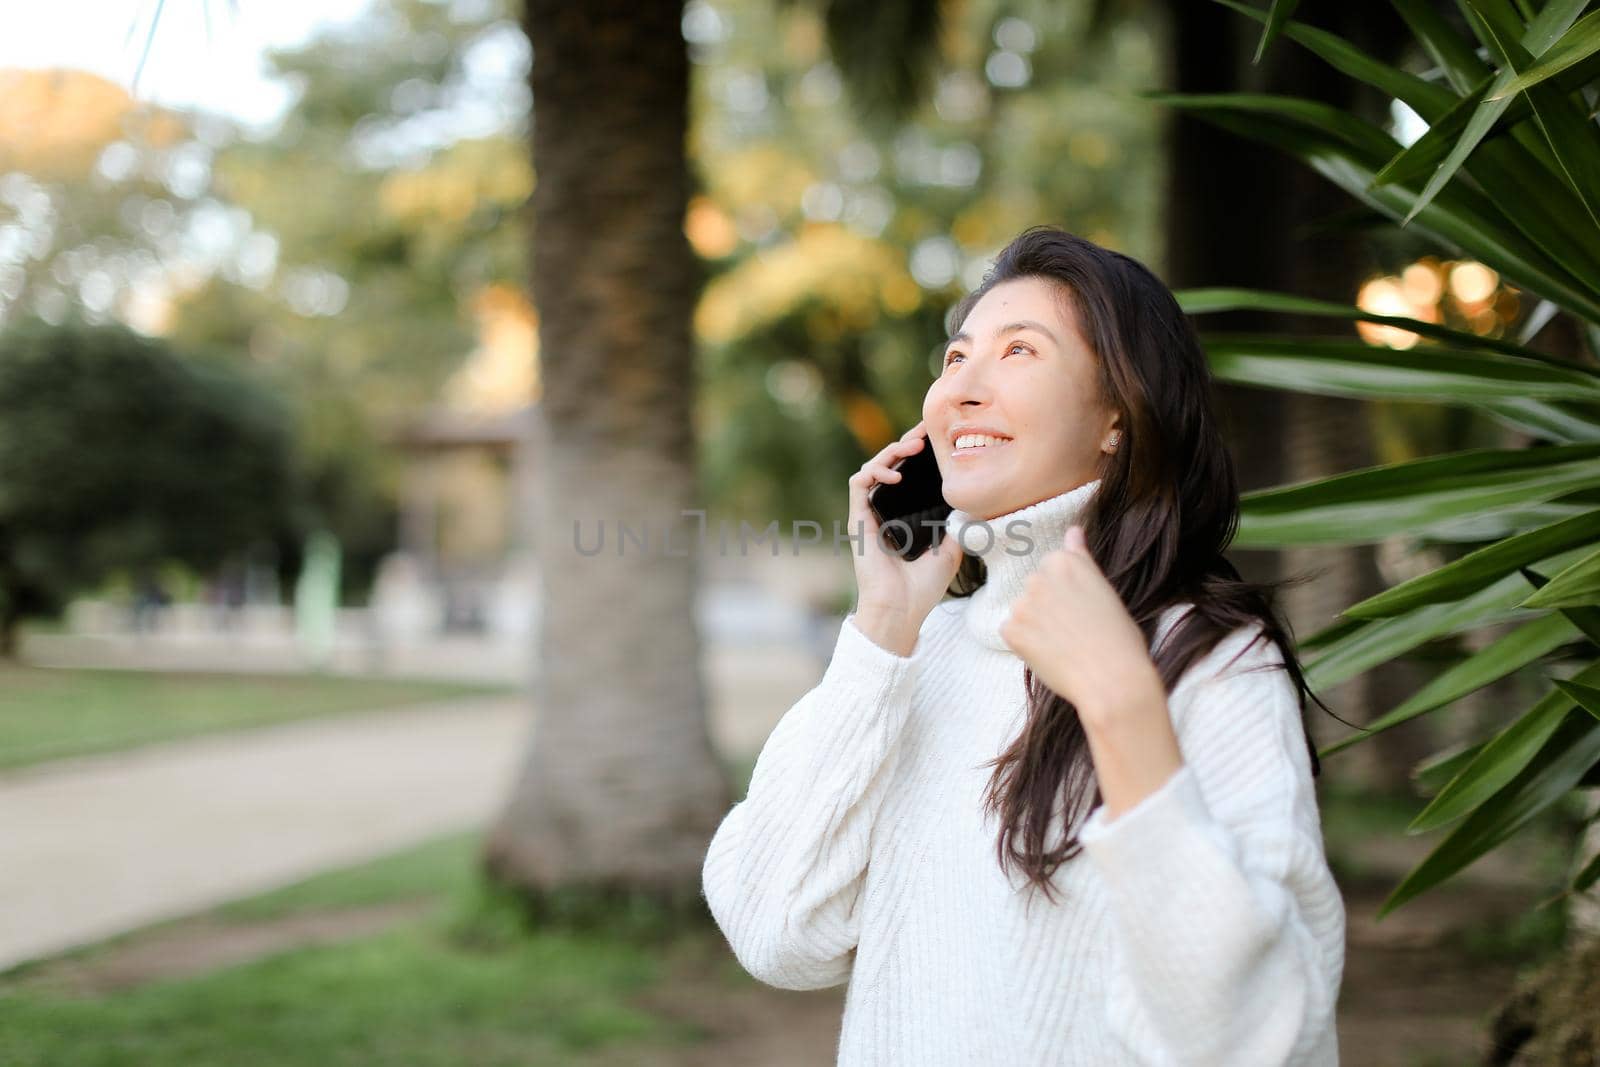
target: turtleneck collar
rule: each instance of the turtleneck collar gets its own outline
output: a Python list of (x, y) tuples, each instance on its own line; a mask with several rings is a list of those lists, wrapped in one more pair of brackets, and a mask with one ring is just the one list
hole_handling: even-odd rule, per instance
[(964, 621), (968, 631), (980, 644), (1002, 651), (1010, 651), (998, 632), (1010, 614), (1011, 605), (1045, 555), (1063, 546), (1067, 530), (1079, 520), (1102, 481), (1097, 478), (1060, 494), (985, 521), (955, 508), (946, 519), (946, 535), (956, 537), (966, 552), (980, 557), (988, 568), (985, 584), (968, 599)]

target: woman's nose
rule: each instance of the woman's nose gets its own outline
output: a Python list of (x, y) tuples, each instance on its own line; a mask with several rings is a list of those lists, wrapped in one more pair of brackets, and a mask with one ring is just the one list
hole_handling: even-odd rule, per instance
[(947, 382), (948, 389), (946, 401), (954, 405), (988, 403), (993, 394), (993, 386), (986, 361), (980, 360), (962, 365), (958, 372), (952, 374)]

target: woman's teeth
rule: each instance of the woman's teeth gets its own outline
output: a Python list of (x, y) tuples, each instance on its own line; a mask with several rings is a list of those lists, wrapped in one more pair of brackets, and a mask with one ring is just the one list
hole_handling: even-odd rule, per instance
[(999, 445), (1006, 443), (1009, 439), (989, 435), (973, 434), (963, 434), (955, 440), (955, 451), (959, 453)]

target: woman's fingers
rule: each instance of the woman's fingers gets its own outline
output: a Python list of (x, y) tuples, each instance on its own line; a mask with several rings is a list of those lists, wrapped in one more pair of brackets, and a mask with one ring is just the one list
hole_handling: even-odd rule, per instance
[(867, 468), (863, 468), (849, 478), (849, 509), (852, 522), (859, 520), (865, 522), (867, 531), (875, 532), (877, 523), (869, 505), (867, 495), (874, 480), (873, 474)]
[(874, 484), (898, 482), (904, 478), (903, 472), (894, 468), (891, 464), (924, 448), (924, 422), (920, 421), (900, 438), (891, 442), (870, 459), (849, 479), (851, 512), (865, 520), (870, 531), (876, 532), (878, 522), (869, 505), (867, 495)]
[(881, 461), (912, 454), (921, 449), (924, 436), (919, 429), (889, 443), (873, 459)]
[(904, 457), (915, 453), (922, 445), (898, 441), (887, 446), (863, 465), (854, 477), (865, 477), (870, 488), (872, 481), (897, 481), (903, 478), (903, 473), (891, 465)]
[(864, 464), (862, 470), (875, 473), (894, 472), (894, 464), (918, 451), (921, 445), (896, 441), (892, 443)]
[(919, 430), (902, 437), (897, 441), (892, 443), (889, 447), (902, 454), (908, 454), (913, 453), (923, 447), (922, 443), (927, 437)]

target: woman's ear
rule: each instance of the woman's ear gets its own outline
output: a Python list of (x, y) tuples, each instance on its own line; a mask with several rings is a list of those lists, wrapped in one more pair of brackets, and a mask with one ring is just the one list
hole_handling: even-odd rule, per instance
[(1112, 418), (1112, 427), (1106, 434), (1102, 442), (1102, 450), (1108, 453), (1114, 453), (1119, 445), (1122, 436), (1120, 428), (1117, 424), (1120, 420), (1119, 416), (1114, 414)]

